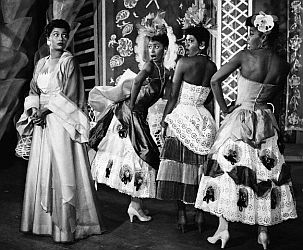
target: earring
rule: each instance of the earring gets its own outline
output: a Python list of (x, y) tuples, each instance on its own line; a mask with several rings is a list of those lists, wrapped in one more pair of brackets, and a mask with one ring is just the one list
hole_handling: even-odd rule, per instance
[(50, 42), (51, 41), (47, 40), (47, 45), (50, 46)]
[(205, 49), (205, 45), (202, 46), (201, 44), (199, 47), (200, 51), (201, 50)]

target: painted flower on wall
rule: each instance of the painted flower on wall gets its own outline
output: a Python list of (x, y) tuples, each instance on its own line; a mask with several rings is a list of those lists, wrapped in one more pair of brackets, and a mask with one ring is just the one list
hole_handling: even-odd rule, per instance
[(300, 77), (296, 75), (292, 75), (289, 79), (289, 83), (290, 87), (292, 87), (300, 85)]
[(289, 40), (291, 49), (295, 51), (298, 51), (300, 48), (301, 42), (302, 44), (302, 39), (297, 35), (296, 35)]
[(133, 54), (133, 51), (132, 40), (128, 39), (130, 38), (123, 38), (125, 37), (118, 39), (118, 44), (119, 44), (117, 48), (117, 50), (122, 57), (127, 57)]
[(114, 55), (110, 60), (110, 67), (112, 68), (120, 66), (124, 63), (124, 58), (118, 55)]
[(292, 12), (297, 13), (295, 14), (300, 14), (302, 9), (301, 5), (301, 1), (293, 1), (291, 4)]
[(130, 11), (128, 10), (122, 10), (118, 12), (116, 16), (116, 23), (117, 23), (126, 19), (130, 16)]
[(294, 111), (289, 117), (288, 115), (288, 122), (292, 125), (298, 125), (299, 123), (300, 118), (299, 117)]
[(130, 9), (135, 7), (137, 5), (138, 1), (139, 0), (124, 0), (124, 5), (125, 7)]

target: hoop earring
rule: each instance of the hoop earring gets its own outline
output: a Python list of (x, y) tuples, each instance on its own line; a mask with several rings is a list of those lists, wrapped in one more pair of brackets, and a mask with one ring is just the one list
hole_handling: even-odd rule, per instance
[(200, 51), (201, 50), (204, 50), (205, 49), (205, 45), (201, 46), (199, 46)]

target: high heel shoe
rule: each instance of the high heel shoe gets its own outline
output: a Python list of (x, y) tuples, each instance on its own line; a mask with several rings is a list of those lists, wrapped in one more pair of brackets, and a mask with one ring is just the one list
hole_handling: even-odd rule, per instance
[(266, 231), (261, 231), (258, 236), (258, 243), (262, 245), (264, 250), (266, 250), (268, 245), (270, 244), (269, 236), (268, 235)]
[(179, 210), (178, 213), (178, 219), (177, 226), (179, 230), (181, 230), (182, 233), (185, 233), (185, 226), (187, 221), (186, 214), (185, 210)]
[(145, 222), (149, 221), (153, 218), (150, 216), (145, 215), (142, 209), (137, 210), (134, 208), (130, 206), (129, 205), (128, 212), (127, 210), (130, 220), (131, 224), (133, 221), (133, 217), (135, 216), (140, 220), (138, 221)]
[(199, 210), (197, 210), (195, 218), (195, 222), (198, 228), (199, 233), (202, 233), (202, 230), (204, 222), (204, 215), (203, 211)]
[(220, 232), (211, 237), (208, 237), (207, 240), (209, 243), (214, 244), (219, 240), (221, 240), (221, 248), (225, 248), (225, 246), (227, 242), (228, 241), (230, 236), (228, 230), (224, 230)]

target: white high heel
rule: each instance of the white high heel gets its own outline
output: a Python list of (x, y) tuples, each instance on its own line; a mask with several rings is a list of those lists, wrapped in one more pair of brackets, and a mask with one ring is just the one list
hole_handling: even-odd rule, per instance
[(142, 222), (146, 222), (151, 220), (153, 218), (150, 216), (145, 215), (142, 209), (137, 210), (134, 208), (130, 206), (129, 205), (128, 212), (127, 210), (130, 220), (131, 224), (133, 221), (133, 217), (135, 216)]
[(270, 244), (270, 240), (268, 235), (266, 231), (261, 231), (258, 236), (258, 243), (262, 245), (264, 250), (266, 250), (268, 245)]
[(219, 240), (221, 240), (221, 248), (225, 248), (225, 246), (230, 237), (228, 230), (224, 230), (219, 233), (218, 233), (211, 237), (208, 237), (207, 240), (209, 243), (214, 244)]

